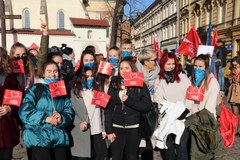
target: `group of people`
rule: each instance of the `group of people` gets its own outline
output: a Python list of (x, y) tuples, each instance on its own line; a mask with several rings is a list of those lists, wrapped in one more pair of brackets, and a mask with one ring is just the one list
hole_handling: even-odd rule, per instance
[[(29, 50), (21, 43), (14, 44), (9, 53), (4, 48), (0, 47), (0, 98), (2, 102), (5, 89), (19, 90), (23, 92), (23, 99), (20, 108), (1, 104), (0, 111), (0, 156), (2, 160), (11, 160), (13, 149), (19, 142), (20, 125), (23, 131), (23, 137), (29, 160), (85, 160), (89, 159), (104, 160), (110, 155), (113, 160), (138, 160), (140, 141), (144, 139), (146, 143), (146, 148), (151, 150), (158, 148), (164, 160), (183, 160), (191, 159), (196, 152), (192, 152), (190, 142), (193, 141), (191, 129), (185, 125), (188, 118), (205, 109), (216, 119), (217, 115), (216, 110), (220, 88), (218, 81), (210, 72), (210, 56), (202, 54), (197, 56), (194, 60), (190, 79), (181, 67), (178, 59), (174, 53), (164, 53), (161, 58), (151, 49), (142, 50), (134, 59), (131, 40), (126, 40), (121, 44), (121, 48), (111, 47), (108, 52), (106, 59), (100, 59), (113, 64), (112, 75), (109, 76), (97, 73), (99, 60), (93, 50), (89, 49), (82, 51), (79, 68), (75, 69), (76, 65), (74, 57), (74, 50), (69, 47), (63, 47), (61, 51), (53, 47), (48, 50), (49, 39), (47, 25), (42, 22), (40, 27), (43, 32), (39, 52), (33, 49)], [(139, 135), (140, 115), (151, 110), (152, 102), (157, 102), (159, 107), (159, 123), (151, 139), (145, 139)], [(125, 72), (142, 72), (144, 76), (144, 87), (124, 87), (124, 76)], [(67, 91), (67, 95), (54, 98), (50, 97), (49, 83), (58, 81), (64, 80)], [(105, 92), (111, 96), (106, 108), (91, 104), (94, 90)], [(187, 97), (190, 86), (204, 90), (203, 99), (198, 101)], [(23, 60), (25, 73), (13, 73), (11, 65), (13, 60)], [(232, 83), (239, 82), (234, 76), (239, 75), (239, 57), (232, 60), (233, 78)], [(237, 108), (239, 104), (234, 104), (234, 109)], [(212, 152), (210, 158), (214, 159)]]

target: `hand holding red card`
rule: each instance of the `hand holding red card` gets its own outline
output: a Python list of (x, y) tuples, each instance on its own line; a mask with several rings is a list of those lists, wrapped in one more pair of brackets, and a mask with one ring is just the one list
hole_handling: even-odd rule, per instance
[(50, 83), (49, 82), (49, 86), (51, 97), (53, 98), (65, 95), (67, 94), (66, 90), (66, 86), (65, 85), (64, 80), (59, 81)]
[(110, 98), (110, 95), (107, 94), (103, 92), (98, 91), (94, 91), (93, 96), (93, 98), (91, 104), (97, 105), (102, 107), (105, 108), (106, 108), (107, 105)]
[(97, 72), (103, 74), (107, 75), (111, 75), (113, 67), (113, 64), (108, 62), (102, 61), (101, 61), (99, 65), (98, 70)]
[(12, 63), (13, 69), (13, 73), (19, 73), (24, 74), (24, 67), (23, 60), (21, 59), (19, 60), (14, 60)]
[(13, 90), (5, 89), (4, 94), (3, 100), (3, 104), (7, 105), (11, 105), (20, 107), (22, 99), (22, 93), (21, 91)]
[(143, 73), (141, 72), (125, 72), (124, 75), (124, 86), (130, 87), (128, 86), (134, 86), (143, 87)]

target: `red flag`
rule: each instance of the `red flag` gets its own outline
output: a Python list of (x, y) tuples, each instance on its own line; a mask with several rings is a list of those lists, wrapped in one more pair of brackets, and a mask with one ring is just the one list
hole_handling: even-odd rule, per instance
[(103, 107), (103, 108), (107, 108), (106, 107), (111, 96), (103, 92), (98, 91), (94, 91), (93, 96), (91, 103), (91, 104)]
[(3, 104), (7, 105), (11, 105), (20, 107), (20, 106), (22, 99), (22, 93), (21, 91), (13, 90), (5, 89), (4, 94), (3, 100)]
[(219, 122), (220, 124), (220, 128), (219, 128), (224, 144), (225, 147), (232, 147), (232, 146), (234, 142), (236, 130), (238, 122), (238, 116), (234, 114), (227, 108), (223, 102), (222, 103), (222, 104)]
[(64, 80), (60, 80), (62, 81), (53, 82), (49, 83), (49, 87), (51, 96), (53, 98), (65, 95), (67, 94), (65, 85)]
[(80, 62), (82, 61), (78, 60), (75, 67), (74, 72), (75, 72), (79, 69), (80, 65)]
[(163, 54), (163, 53), (160, 49), (158, 52), (158, 58), (161, 58)]
[(113, 64), (108, 62), (102, 61), (101, 61), (99, 65), (97, 73), (99, 73), (107, 75), (111, 75), (113, 67)]
[(18, 43), (18, 40), (16, 39), (14, 39), (14, 44)]
[(34, 49), (38, 51), (40, 47), (34, 43), (33, 42), (29, 48), (32, 49)]
[(197, 53), (198, 47), (198, 46), (202, 44), (200, 39), (196, 31), (194, 26), (193, 26), (188, 33), (186, 37), (187, 38), (184, 38), (178, 49), (178, 53), (181, 54), (193, 57), (195, 57)]
[(215, 50), (217, 48), (218, 34), (218, 32), (217, 27), (214, 31), (212, 39), (211, 45), (214, 46)]
[(158, 45), (154, 36), (153, 41), (153, 48), (155, 52), (158, 52), (159, 48), (158, 49)]
[(125, 72), (124, 75), (124, 86), (136, 86), (143, 87), (143, 73), (141, 72)]
[(23, 61), (21, 58), (20, 60), (16, 60), (12, 61), (13, 71), (13, 73), (19, 73), (23, 74), (24, 72), (24, 66)]

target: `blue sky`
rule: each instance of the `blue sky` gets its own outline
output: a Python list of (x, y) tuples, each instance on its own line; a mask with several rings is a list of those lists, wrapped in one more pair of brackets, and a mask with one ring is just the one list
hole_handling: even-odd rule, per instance
[[(155, 1), (153, 0), (127, 0), (128, 3), (125, 6), (124, 10), (125, 14), (127, 17), (128, 19), (130, 16), (131, 13), (131, 16), (135, 16), (137, 12), (138, 11), (142, 12)], [(131, 9), (130, 11), (130, 7), (131, 5)]]

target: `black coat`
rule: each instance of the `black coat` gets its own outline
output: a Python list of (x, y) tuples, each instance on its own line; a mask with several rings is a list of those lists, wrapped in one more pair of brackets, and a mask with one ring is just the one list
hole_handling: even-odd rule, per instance
[(128, 97), (126, 101), (123, 104), (119, 96), (119, 89), (114, 88), (112, 84), (116, 83), (116, 79), (117, 78), (113, 77), (110, 84), (109, 88), (108, 93), (111, 97), (111, 98), (107, 107), (105, 111), (105, 127), (107, 134), (113, 133), (112, 132), (112, 128), (114, 123), (115, 124), (123, 126), (138, 124), (140, 119), (140, 113), (149, 111), (151, 108), (152, 102), (150, 96), (149, 91), (146, 85), (144, 84), (143, 88), (139, 87), (132, 87), (127, 89), (127, 93)]
[(222, 67), (226, 67), (226, 59), (228, 51), (227, 50), (225, 47), (226, 46), (219, 46), (218, 48), (217, 46), (216, 53), (216, 57), (220, 59), (221, 59), (221, 65)]

